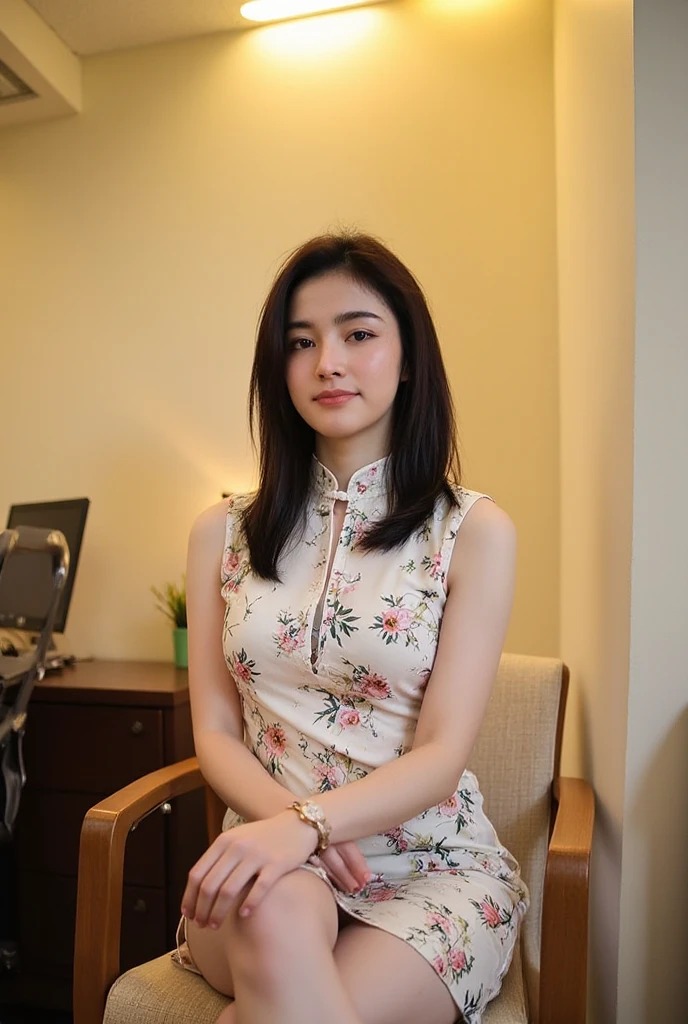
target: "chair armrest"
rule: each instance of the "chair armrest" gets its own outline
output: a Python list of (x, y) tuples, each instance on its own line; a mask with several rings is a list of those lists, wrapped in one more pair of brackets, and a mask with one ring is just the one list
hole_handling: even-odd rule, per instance
[(74, 968), (73, 1014), (74, 1024), (102, 1024), (107, 993), (120, 972), (120, 941), (125, 843), (129, 833), (135, 825), (164, 802), (206, 785), (196, 759), (191, 758), (152, 772), (98, 803), (87, 812), (82, 826), (80, 842)]
[(540, 973), (540, 1024), (584, 1024), (586, 1017), (587, 987), (587, 942), (589, 887), (589, 872), (594, 820), (594, 792), (585, 780), (574, 778), (560, 778), (553, 783), (553, 798), (556, 808), (553, 829), (549, 845), (544, 881)]

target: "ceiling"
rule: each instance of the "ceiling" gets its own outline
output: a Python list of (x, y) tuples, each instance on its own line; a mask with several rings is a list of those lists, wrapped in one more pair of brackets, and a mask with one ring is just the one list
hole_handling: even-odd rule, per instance
[[(249, 30), (259, 25), (242, 18), (240, 12), (241, 0), (10, 0), (0, 0), (0, 127), (78, 113), (83, 109), (82, 59), (93, 55), (224, 32)], [(361, 4), (379, 3), (383, 0), (357, 0)]]
[(244, 0), (26, 0), (72, 52), (80, 57), (154, 43), (224, 31), (250, 28), (253, 24), (240, 17), (239, 10)]

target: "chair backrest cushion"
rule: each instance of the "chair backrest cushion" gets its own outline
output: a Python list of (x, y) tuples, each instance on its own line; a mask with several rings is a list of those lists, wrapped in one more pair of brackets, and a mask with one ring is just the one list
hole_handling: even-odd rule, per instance
[(544, 874), (549, 836), (551, 789), (554, 772), (558, 717), (562, 688), (563, 664), (559, 659), (503, 653), (488, 709), (468, 766), (476, 774), (484, 800), (485, 809), (502, 842), (519, 861), (523, 878), (530, 890), (531, 904), (523, 924), (522, 951), (525, 980), (532, 1019), (538, 1020), (541, 916)]

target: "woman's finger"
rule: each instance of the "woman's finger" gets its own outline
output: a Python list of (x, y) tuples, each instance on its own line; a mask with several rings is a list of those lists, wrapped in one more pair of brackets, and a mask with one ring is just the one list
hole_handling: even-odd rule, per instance
[(359, 890), (360, 886), (356, 878), (351, 872), (342, 857), (337, 848), (333, 846), (320, 854), (321, 859), (332, 874), (336, 883), (343, 891), (351, 893)]
[(313, 855), (308, 862), (313, 864), (324, 872), (330, 881), (338, 888), (342, 889), (342, 883), (336, 876), (326, 863), (322, 860), (320, 856)]
[(255, 911), (277, 880), (290, 869), (281, 868), (277, 863), (271, 862), (259, 871), (257, 877), (246, 898), (241, 905), (238, 912), (240, 917), (247, 917)]
[(182, 914), (189, 919), (194, 919), (197, 912), (197, 903), (201, 885), (209, 872), (225, 853), (226, 842), (219, 842), (222, 837), (218, 837), (193, 866), (189, 872), (185, 889), (182, 897), (181, 908)]
[(238, 864), (219, 887), (213, 904), (208, 916), (208, 927), (217, 928), (222, 924), (230, 910), (242, 893), (247, 894), (247, 888), (258, 872), (259, 868), (258, 864), (247, 859)]
[(248, 860), (253, 873), (260, 867), (254, 859), (249, 858), (246, 854), (240, 855), (230, 848), (207, 873), (199, 886), (194, 919), (195, 923), (200, 927), (204, 927), (209, 923), (210, 917), (220, 889), (237, 868)]
[(339, 844), (336, 848), (347, 869), (353, 877), (357, 879), (359, 887), (364, 886), (369, 879), (370, 873), (367, 862), (356, 843), (351, 841)]

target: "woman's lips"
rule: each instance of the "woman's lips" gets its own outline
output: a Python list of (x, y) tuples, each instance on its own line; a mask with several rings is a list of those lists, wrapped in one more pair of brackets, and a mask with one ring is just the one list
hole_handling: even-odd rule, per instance
[(356, 396), (356, 393), (341, 393), (323, 394), (319, 395), (316, 400), (319, 404), (329, 406), (339, 406), (345, 404), (350, 400)]

